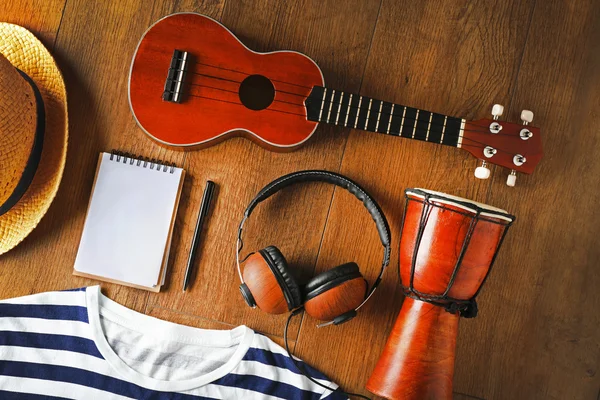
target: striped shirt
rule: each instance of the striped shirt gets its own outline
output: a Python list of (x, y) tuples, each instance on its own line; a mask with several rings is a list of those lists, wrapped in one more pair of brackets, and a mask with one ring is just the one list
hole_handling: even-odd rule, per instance
[[(10, 400), (15, 399), (157, 399), (182, 400), (205, 399), (323, 399), (334, 400), (345, 398), (342, 394), (322, 388), (301, 375), (283, 348), (264, 336), (244, 326), (229, 330), (205, 330), (170, 323), (127, 309), (102, 295), (98, 286), (67, 291), (43, 293), (9, 300), (0, 301), (0, 399)], [(298, 360), (311, 376), (319, 382), (333, 389), (338, 388), (327, 377)]]

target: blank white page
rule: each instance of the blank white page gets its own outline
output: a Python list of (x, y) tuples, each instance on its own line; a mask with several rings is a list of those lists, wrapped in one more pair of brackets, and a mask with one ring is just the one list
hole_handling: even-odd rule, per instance
[(157, 166), (151, 169), (149, 164), (145, 167), (137, 164), (137, 159), (130, 164), (131, 159), (122, 157), (119, 163), (116, 156), (110, 161), (111, 153), (101, 153), (101, 159), (74, 267), (76, 271), (148, 287), (152, 287), (161, 281), (160, 273), (169, 239), (171, 223), (176, 211), (180, 181), (182, 177), (183, 170), (179, 168), (165, 171)]

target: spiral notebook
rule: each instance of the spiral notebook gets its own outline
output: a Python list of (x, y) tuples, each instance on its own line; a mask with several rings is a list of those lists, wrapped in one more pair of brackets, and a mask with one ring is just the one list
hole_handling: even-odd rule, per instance
[(107, 281), (157, 292), (164, 283), (168, 261), (174, 224), (185, 175), (184, 169), (156, 161), (117, 152), (107, 153), (103, 152), (100, 155), (80, 244), (74, 266), (74, 275)]

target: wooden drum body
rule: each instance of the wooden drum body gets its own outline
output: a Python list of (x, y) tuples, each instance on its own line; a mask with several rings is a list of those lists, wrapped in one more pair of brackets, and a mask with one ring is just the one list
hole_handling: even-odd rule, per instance
[(393, 399), (451, 399), (455, 349), (459, 316), (472, 317), (477, 313), (476, 297), (489, 272), (507, 230), (514, 218), (503, 210), (449, 195), (421, 189), (408, 189), (399, 253), (400, 275), (403, 290), (407, 296), (381, 356), (367, 384), (367, 389), (376, 394)]

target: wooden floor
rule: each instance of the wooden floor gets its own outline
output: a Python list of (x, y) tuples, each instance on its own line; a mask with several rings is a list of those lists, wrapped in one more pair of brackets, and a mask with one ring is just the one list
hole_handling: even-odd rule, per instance
[[(38, 228), (21, 245), (0, 258), (0, 299), (96, 283), (71, 275), (99, 151), (117, 149), (175, 162), (189, 171), (177, 220), (167, 287), (160, 295), (103, 283), (103, 289), (112, 299), (149, 315), (195, 326), (221, 328), (244, 323), (281, 341), (285, 316), (272, 317), (246, 307), (238, 291), (238, 279), (234, 269), (234, 241), (237, 224), (246, 204), (263, 185), (282, 174), (302, 169), (319, 168), (342, 172), (366, 187), (381, 204), (391, 223), (395, 242), (392, 263), (380, 290), (355, 321), (342, 326), (317, 330), (311, 317), (296, 317), (291, 330), (295, 352), (347, 389), (367, 394), (364, 385), (378, 358), (402, 302), (396, 274), (398, 237), (405, 187), (424, 187), (470, 198), (506, 209), (518, 216), (479, 300), (480, 317), (461, 321), (454, 381), (455, 399), (600, 399), (600, 156), (600, 20), (599, 0), (410, 1), (370, 0), (241, 1), (237, 0), (165, 1), (10, 0), (2, 3), (0, 20), (21, 24), (33, 31), (52, 50), (65, 77), (69, 98), (69, 148), (66, 168), (58, 196)], [(534, 125), (542, 127), (545, 157), (533, 175), (519, 177), (515, 189), (505, 186), (507, 171), (496, 168), (487, 182), (474, 179), (475, 160), (459, 150), (348, 129), (322, 126), (304, 148), (288, 155), (268, 152), (242, 139), (234, 139), (207, 150), (187, 153), (173, 152), (156, 146), (136, 126), (127, 104), (128, 69), (136, 44), (147, 27), (161, 16), (178, 11), (197, 11), (221, 21), (255, 51), (290, 49), (306, 53), (321, 66), (328, 86), (470, 119), (488, 117), (493, 103), (506, 105), (505, 118), (516, 123), (523, 107), (535, 111)], [(370, 279), (377, 275), (381, 246), (368, 214), (349, 195), (324, 185), (308, 185), (279, 195), (259, 211), (248, 227), (247, 249), (276, 243), (296, 267), (301, 278), (349, 260), (356, 260)], [(218, 200), (212, 213), (192, 290), (182, 294), (181, 283), (204, 183), (209, 177), (220, 185)]]

